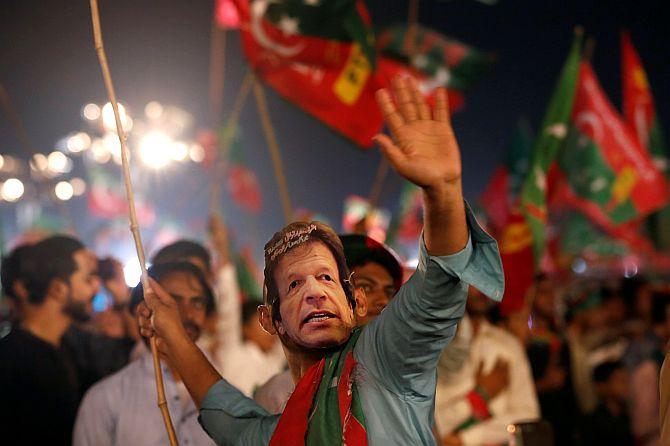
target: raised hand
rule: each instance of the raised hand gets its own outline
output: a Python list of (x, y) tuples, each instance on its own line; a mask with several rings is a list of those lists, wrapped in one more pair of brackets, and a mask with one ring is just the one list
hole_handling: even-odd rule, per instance
[(461, 182), (461, 163), (459, 149), (451, 127), (447, 95), (445, 88), (439, 88), (436, 93), (436, 102), (433, 112), (428, 106), (414, 79), (407, 77), (396, 77), (392, 83), (392, 92), (395, 97), (395, 103), (389, 90), (382, 89), (377, 92), (376, 98), (387, 125), (393, 135), (393, 139), (384, 134), (379, 134), (374, 137), (387, 159), (402, 176), (413, 183), (424, 188), (434, 188)]

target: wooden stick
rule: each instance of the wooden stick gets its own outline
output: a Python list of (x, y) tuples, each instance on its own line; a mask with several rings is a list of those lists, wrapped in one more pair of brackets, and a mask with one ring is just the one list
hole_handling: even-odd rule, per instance
[[(113, 108), (118, 136), (121, 147), (122, 168), (129, 210), (130, 227), (142, 272), (142, 285), (145, 293), (150, 290), (145, 260), (145, 256), (138, 225), (131, 180), (128, 156), (129, 151), (126, 145), (126, 136), (123, 129), (114, 88), (111, 77), (103, 44), (97, 0), (90, 0), (96, 52), (98, 56), (107, 92)], [(166, 400), (162, 372), (157, 350), (155, 337), (151, 337), (150, 344), (152, 353), (158, 399), (157, 404), (162, 414), (171, 446), (177, 446), (178, 442), (170, 416)]]
[(388, 174), (389, 167), (389, 163), (386, 158), (386, 157), (382, 155), (380, 160), (372, 187), (370, 193), (368, 197), (369, 211), (372, 211), (377, 205), (379, 201), (384, 183), (386, 178)]
[(262, 124), (268, 147), (273, 162), (273, 166), (279, 190), (281, 202), (286, 224), (293, 222), (293, 211), (287, 184), (283, 169), (279, 146), (277, 141), (276, 134), (272, 125), (270, 118), (265, 95), (263, 88), (255, 75), (253, 81), (254, 92), (256, 101), (261, 118)]
[(225, 29), (221, 29), (217, 24), (213, 13), (211, 28), (210, 41), (210, 60), (209, 83), (209, 93), (210, 125), (214, 128), (218, 128), (222, 117), (224, 92), (225, 70), (226, 40), (227, 33)]
[(239, 121), (239, 117), (248, 97), (248, 94), (252, 85), (253, 73), (249, 70), (244, 78), (233, 107), (230, 116), (226, 122), (221, 143), (220, 157), (216, 167), (211, 187), (210, 199), (210, 203), (209, 207), (210, 213), (217, 212), (220, 199), (220, 189), (219, 180), (223, 177), (228, 159), (229, 152), (233, 139), (235, 130)]

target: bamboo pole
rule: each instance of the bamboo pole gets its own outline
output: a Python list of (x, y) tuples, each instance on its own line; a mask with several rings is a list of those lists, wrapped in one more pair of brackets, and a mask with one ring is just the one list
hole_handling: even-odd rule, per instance
[(211, 213), (217, 211), (220, 198), (220, 187), (219, 182), (222, 177), (225, 170), (228, 159), (230, 147), (232, 143), (235, 130), (239, 121), (240, 114), (247, 100), (252, 85), (253, 73), (249, 70), (244, 78), (231, 112), (230, 116), (226, 122), (221, 143), (220, 158), (217, 163), (211, 187), (209, 209)]
[[(128, 149), (126, 143), (126, 136), (122, 126), (115, 92), (103, 44), (99, 14), (98, 4), (97, 0), (90, 0), (93, 27), (96, 52), (98, 56), (107, 92), (113, 108), (118, 136), (121, 147), (121, 152), (123, 175), (129, 210), (130, 227), (142, 272), (142, 285), (145, 293), (150, 290), (145, 260), (145, 256), (138, 225), (128, 157)], [(177, 446), (178, 442), (170, 416), (166, 400), (162, 372), (157, 350), (155, 337), (150, 337), (150, 344), (152, 353), (157, 392), (157, 404), (161, 412), (166, 428), (171, 446)]]
[(286, 224), (293, 222), (293, 211), (287, 184), (283, 168), (280, 151), (275, 132), (272, 124), (270, 118), (265, 95), (263, 88), (256, 76), (253, 76), (253, 83), (254, 93), (269, 151), (273, 162), (273, 166), (279, 190), (282, 207)]

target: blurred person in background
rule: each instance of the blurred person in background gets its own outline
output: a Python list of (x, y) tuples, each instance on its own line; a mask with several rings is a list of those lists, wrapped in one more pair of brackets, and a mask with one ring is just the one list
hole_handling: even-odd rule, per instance
[[(141, 356), (118, 372), (94, 385), (86, 394), (79, 409), (74, 430), (74, 446), (164, 445), (169, 443), (161, 413), (155, 407), (156, 395), (152, 353), (147, 347)], [(215, 312), (213, 293), (201, 270), (189, 262), (155, 264), (149, 270), (149, 276), (156, 281), (176, 300), (181, 319), (191, 340), (196, 341), (204, 328), (206, 317)], [(167, 358), (161, 356), (166, 399), (179, 443), (186, 445), (214, 445), (212, 441), (197, 423), (198, 412), (180, 377)], [(133, 311), (143, 298), (143, 289), (140, 283), (133, 291), (129, 310)]]
[(79, 400), (79, 386), (77, 372), (71, 356), (63, 346), (63, 336), (74, 321), (83, 322), (90, 318), (92, 310), (92, 300), (98, 290), (97, 257), (79, 241), (69, 236), (52, 236), (33, 245), (21, 257), (20, 282), (26, 293), (20, 326), (13, 328), (10, 333), (0, 340), (0, 416), (3, 423), (2, 438), (8, 444), (42, 444), (65, 445), (71, 444), (72, 429)]
[(634, 340), (629, 346), (623, 358), (624, 365), (630, 374), (631, 395), (630, 402), (630, 409), (633, 432), (638, 445), (651, 446), (659, 444), (660, 427), (659, 414), (659, 376), (666, 346), (670, 337), (670, 294), (666, 291), (654, 291), (651, 296), (651, 324), (650, 328), (641, 339)]
[(506, 426), (517, 422), (539, 420), (540, 412), (531, 371), (524, 347), (519, 340), (505, 330), (491, 324), (486, 316), (495, 304), (475, 288), (471, 286), (468, 295), (466, 315), (459, 325), (455, 339), (442, 353), (438, 368), (435, 415), (438, 430), (445, 445), (477, 445), (506, 444), (509, 437)]
[(569, 352), (562, 330), (558, 315), (557, 291), (553, 280), (546, 275), (542, 274), (535, 277), (531, 309), (531, 331), (527, 349), (528, 356), (531, 366), (543, 418), (549, 422), (553, 428), (556, 445), (566, 445), (573, 444), (575, 440), (575, 428), (578, 414), (570, 372), (571, 368)]
[(239, 345), (230, 347), (218, 361), (221, 366), (221, 376), (247, 396), (252, 397), (257, 389), (275, 375), (283, 371), (286, 365), (284, 354), (280, 344), (275, 337), (264, 331), (258, 321), (257, 309), (260, 303), (253, 301), (247, 301), (242, 306), (242, 336), (243, 340)]
[(631, 425), (628, 413), (627, 401), (629, 394), (629, 376), (623, 364), (618, 361), (607, 361), (598, 365), (593, 372), (593, 381), (595, 385), (598, 401), (596, 408), (584, 418), (580, 435), (581, 444), (585, 446), (636, 446), (631, 430)]

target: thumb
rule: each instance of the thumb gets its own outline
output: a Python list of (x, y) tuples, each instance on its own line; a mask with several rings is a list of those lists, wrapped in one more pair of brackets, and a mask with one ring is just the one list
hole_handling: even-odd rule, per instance
[(170, 295), (153, 279), (149, 277), (149, 288), (144, 291), (144, 298), (146, 302), (148, 307), (154, 311), (157, 307), (161, 305), (165, 305), (169, 304), (172, 299)]
[(393, 141), (388, 135), (382, 134), (378, 134), (373, 137), (373, 141), (378, 145), (379, 145), (380, 149), (386, 158), (393, 166), (397, 171), (398, 166), (402, 164), (404, 157), (404, 155), (400, 148), (395, 145)]

